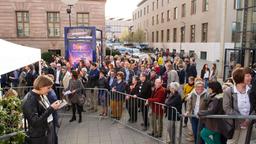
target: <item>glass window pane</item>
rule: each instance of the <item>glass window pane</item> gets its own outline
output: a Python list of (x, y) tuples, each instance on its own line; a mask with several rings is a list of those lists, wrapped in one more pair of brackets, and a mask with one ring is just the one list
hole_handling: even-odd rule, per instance
[(19, 12), (17, 12), (17, 22), (22, 22), (22, 14)]
[(51, 28), (53, 28), (53, 23), (48, 23), (48, 27)]
[(55, 28), (54, 31), (55, 36), (60, 36), (60, 29), (59, 28)]

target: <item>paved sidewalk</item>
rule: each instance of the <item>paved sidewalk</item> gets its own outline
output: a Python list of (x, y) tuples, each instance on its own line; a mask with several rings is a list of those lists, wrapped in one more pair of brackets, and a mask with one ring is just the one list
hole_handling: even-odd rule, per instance
[(69, 120), (71, 117), (71, 115), (67, 113), (60, 113), (61, 128), (58, 130), (59, 140), (59, 144), (162, 144), (162, 143), (155, 140), (131, 129), (124, 126), (118, 123), (114, 123), (109, 119), (99, 119), (96, 115), (89, 115), (85, 113), (84, 112), (83, 118), (83, 122), (79, 124), (77, 121), (70, 123)]

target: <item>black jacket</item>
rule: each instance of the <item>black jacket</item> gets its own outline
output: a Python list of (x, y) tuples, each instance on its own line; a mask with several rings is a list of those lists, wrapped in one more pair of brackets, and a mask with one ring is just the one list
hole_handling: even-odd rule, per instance
[(187, 81), (190, 76), (197, 77), (197, 72), (196, 65), (194, 64), (191, 65), (190, 63), (187, 67), (186, 71), (186, 75)]
[[(49, 130), (47, 119), (54, 111), (55, 110), (51, 107), (48, 107), (46, 110), (39, 102), (40, 96), (34, 92), (33, 91), (29, 91), (31, 92), (28, 92), (23, 101), (22, 108), (25, 119), (28, 121), (28, 133), (27, 133), (30, 138), (42, 138), (42, 144), (47, 144), (47, 131)], [(41, 143), (37, 143), (37, 144), (41, 144)], [(45, 140), (46, 138), (46, 141), (43, 140)]]
[(165, 103), (168, 108), (167, 109), (168, 120), (177, 121), (175, 120), (180, 120), (180, 118), (178, 114), (178, 113), (181, 114), (182, 104), (182, 102), (180, 94), (177, 91), (173, 96), (169, 95)]
[(139, 85), (139, 92), (137, 96), (141, 98), (147, 99), (150, 98), (151, 94), (151, 83), (149, 81), (145, 81), (145, 82), (142, 83), (142, 81)]
[(101, 88), (110, 89), (108, 83), (107, 79), (104, 77), (103, 78), (99, 78), (98, 83), (98, 88)]

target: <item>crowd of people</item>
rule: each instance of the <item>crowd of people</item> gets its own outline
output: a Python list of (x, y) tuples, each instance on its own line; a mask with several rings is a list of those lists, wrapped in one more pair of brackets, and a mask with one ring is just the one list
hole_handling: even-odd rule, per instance
[[(136, 123), (138, 120), (138, 112), (141, 112), (142, 120), (141, 126), (143, 131), (151, 130), (150, 135), (157, 138), (162, 137), (163, 130), (167, 128), (170, 143), (174, 143), (176, 140), (178, 128), (174, 122), (184, 120), (184, 127), (189, 127), (188, 122), (191, 122), (192, 136), (186, 138), (196, 143), (219, 144), (229, 143), (230, 144), (237, 144), (244, 143), (250, 134), (253, 121), (247, 119), (243, 120), (233, 120), (204, 118), (204, 116), (211, 115), (236, 115), (249, 116), (255, 113), (255, 80), (256, 64), (251, 69), (239, 66), (235, 67), (232, 71), (231, 77), (222, 84), (218, 81), (218, 71), (215, 63), (212, 64), (211, 68), (206, 64), (203, 66), (200, 74), (198, 74), (196, 61), (194, 57), (186, 57), (182, 58), (164, 53), (158, 53), (156, 57), (151, 57), (137, 61), (127, 56), (106, 56), (102, 63), (96, 63), (80, 60), (78, 66), (72, 66), (63, 58), (59, 57), (55, 57), (52, 63), (48, 65), (42, 60), (42, 75), (38, 76), (38, 72), (33, 65), (28, 66), (19, 71), (17, 70), (6, 76), (2, 77), (1, 82), (5, 84), (10, 82), (12, 86), (33, 86), (31, 92), (21, 88), (17, 89), (20, 97), (26, 96), (26, 102), (24, 106), (24, 116), (28, 119), (30, 136), (32, 137), (41, 135), (46, 136), (49, 143), (57, 143), (57, 135), (53, 133), (55, 128), (59, 126), (57, 118), (57, 114), (53, 114), (59, 107), (61, 99), (66, 99), (72, 109), (72, 117), (69, 122), (76, 121), (76, 111), (78, 111), (79, 117), (78, 122), (82, 123), (82, 111), (85, 111), (83, 105), (88, 103), (90, 112), (96, 112), (100, 110), (100, 116), (110, 116), (117, 120), (122, 119), (123, 106), (125, 105), (130, 117), (128, 123)], [(170, 122), (168, 128), (163, 127), (164, 114)], [(110, 94), (120, 93), (120, 95), (108, 97), (106, 90), (112, 93)], [(63, 94), (68, 91), (71, 91), (67, 96)], [(38, 125), (43, 126), (43, 128), (38, 129)], [(84, 92), (84, 88), (91, 89)], [(46, 129), (53, 126), (52, 130)], [(63, 86), (63, 90), (57, 89)], [(52, 101), (48, 96), (52, 96)], [(199, 140), (197, 135), (200, 135)]]

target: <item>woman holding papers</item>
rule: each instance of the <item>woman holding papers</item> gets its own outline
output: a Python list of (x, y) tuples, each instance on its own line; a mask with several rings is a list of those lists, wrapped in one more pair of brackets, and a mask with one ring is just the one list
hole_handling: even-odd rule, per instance
[(22, 107), (25, 119), (28, 121), (28, 128), (26, 142), (30, 144), (55, 144), (56, 142), (56, 136), (54, 132), (53, 120), (53, 116), (52, 113), (58, 109), (59, 109), (60, 103), (59, 101), (56, 101), (51, 104), (46, 96), (51, 89), (53, 84), (53, 82), (48, 76), (42, 75), (41, 75), (34, 81), (33, 85), (33, 89), (29, 92), (26, 95), (23, 100), (23, 104)]
[(83, 95), (82, 91), (84, 87), (83, 86), (82, 82), (78, 79), (78, 75), (77, 71), (72, 71), (72, 79), (70, 79), (69, 84), (67, 88), (64, 93), (64, 95), (68, 95), (72, 105), (72, 110), (73, 114), (71, 120), (70, 118), (70, 122), (72, 122), (76, 120), (76, 110), (78, 111), (79, 117), (79, 121), (77, 122), (81, 123), (82, 121), (82, 110), (83, 106), (81, 101), (82, 99), (80, 98), (84, 96)]

